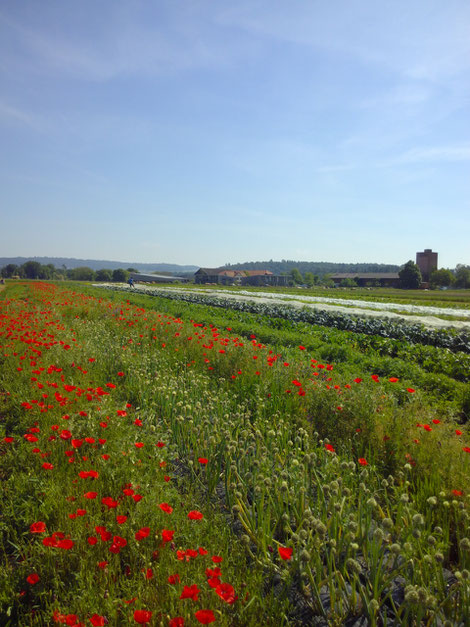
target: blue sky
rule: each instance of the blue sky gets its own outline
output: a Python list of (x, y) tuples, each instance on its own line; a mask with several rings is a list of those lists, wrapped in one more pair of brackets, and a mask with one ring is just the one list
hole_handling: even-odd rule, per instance
[(69, 2), (62, 0), (1, 0), (0, 13), (0, 256), (57, 256), (213, 266), (250, 260), (287, 259), (319, 261), (404, 263), (425, 247), (438, 251), (440, 267), (470, 262), (470, 4), (465, 0), (281, 0), (113, 0)]

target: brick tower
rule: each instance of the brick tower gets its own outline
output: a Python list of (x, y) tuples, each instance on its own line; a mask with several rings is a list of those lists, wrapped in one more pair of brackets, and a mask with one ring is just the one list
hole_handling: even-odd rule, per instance
[(433, 249), (425, 249), (424, 252), (416, 252), (416, 263), (420, 270), (422, 277), (423, 282), (428, 282), (432, 272), (437, 269), (438, 265), (438, 253), (431, 250)]

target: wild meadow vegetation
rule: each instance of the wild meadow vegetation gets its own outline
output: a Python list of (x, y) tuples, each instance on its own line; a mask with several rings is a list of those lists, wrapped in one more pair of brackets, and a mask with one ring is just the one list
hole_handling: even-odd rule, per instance
[(1, 546), (0, 623), (6, 625), (242, 625), (466, 625), (470, 615), (470, 431), (469, 357), (465, 340), (449, 332), (446, 341), (431, 342), (409, 329), (404, 336), (384, 335), (274, 315), (272, 310), (226, 309), (207, 301), (191, 302), (77, 285), (32, 282), (11, 284), (0, 294), (0, 520)]

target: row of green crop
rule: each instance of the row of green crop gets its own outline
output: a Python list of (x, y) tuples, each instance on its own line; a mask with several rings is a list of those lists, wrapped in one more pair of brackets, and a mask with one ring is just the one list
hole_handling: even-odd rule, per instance
[(139, 293), (127, 293), (132, 302), (140, 302), (179, 317), (184, 310), (185, 317), (192, 317), (203, 322), (212, 320), (215, 324), (229, 326), (234, 332), (247, 337), (255, 333), (259, 340), (275, 347), (288, 357), (289, 349), (298, 346), (300, 336), (304, 345), (319, 358), (334, 363), (339, 372), (352, 377), (375, 374), (385, 377), (398, 377), (418, 387), (427, 393), (427, 398), (443, 411), (456, 414), (463, 422), (470, 418), (470, 390), (467, 383), (470, 376), (470, 356), (464, 353), (454, 353), (450, 350), (417, 344), (410, 344), (402, 340), (396, 340), (324, 327), (237, 310), (224, 310), (203, 304), (183, 304), (179, 301), (156, 297), (149, 298)]
[[(145, 291), (148, 295), (198, 304), (204, 304), (222, 308), (261, 314), (267, 316), (335, 328), (359, 333), (403, 340), (408, 342), (446, 348), (450, 350), (470, 353), (470, 334), (466, 331), (457, 331), (450, 329), (430, 330), (423, 325), (397, 322), (384, 318), (374, 317), (362, 317), (357, 315), (303, 308), (298, 308), (287, 305), (238, 301), (221, 297), (214, 297), (193, 293), (185, 293), (175, 290), (171, 292), (153, 289)], [(123, 289), (118, 287), (108, 287), (107, 289)]]

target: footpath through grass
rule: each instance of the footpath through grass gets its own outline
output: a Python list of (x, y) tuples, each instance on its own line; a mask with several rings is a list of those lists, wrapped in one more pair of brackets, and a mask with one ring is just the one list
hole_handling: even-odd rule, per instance
[(0, 445), (2, 570), (0, 622), (13, 625), (84, 624), (219, 625), (302, 624), (348, 625), (362, 617), (370, 624), (456, 624), (466, 621), (470, 606), (470, 539), (467, 489), (470, 466), (468, 429), (439, 414), (424, 392), (396, 378), (337, 370), (335, 364), (320, 360), (302, 341), (281, 351), (259, 341), (254, 326), (250, 339), (184, 313), (195, 312), (183, 303), (180, 317), (131, 302), (119, 294), (98, 296), (48, 284), (34, 283), (12, 286), (0, 296), (0, 427), (4, 432)]

